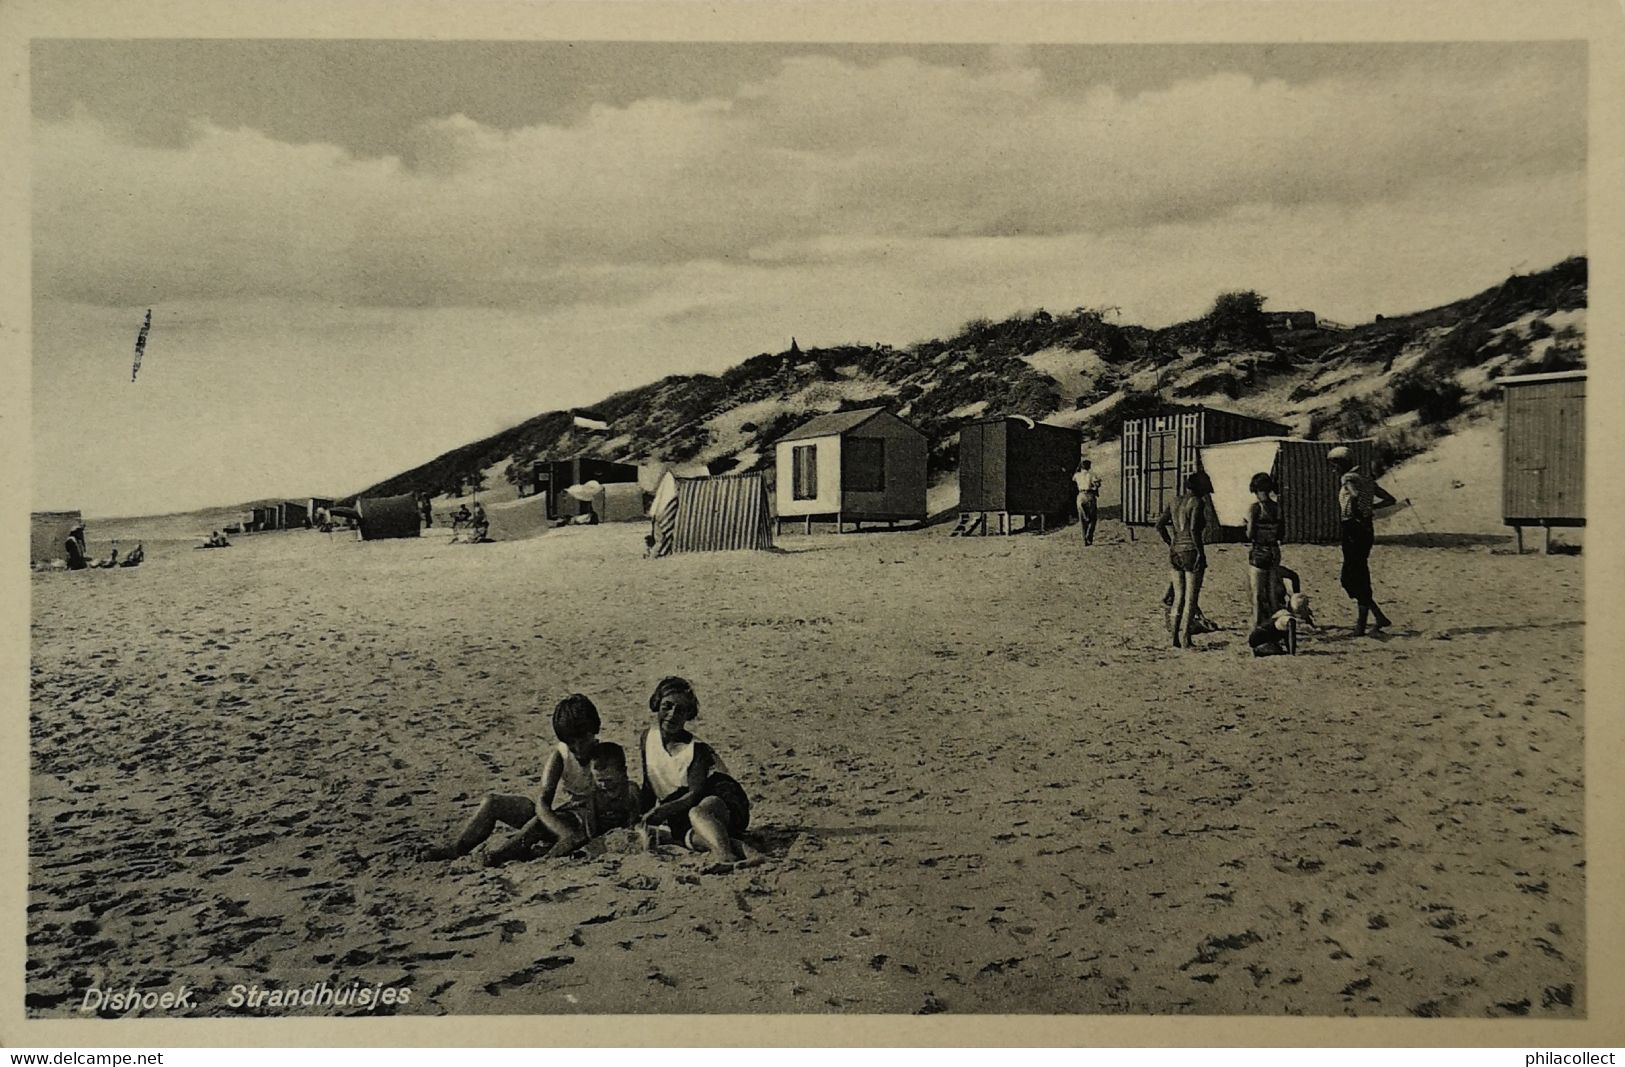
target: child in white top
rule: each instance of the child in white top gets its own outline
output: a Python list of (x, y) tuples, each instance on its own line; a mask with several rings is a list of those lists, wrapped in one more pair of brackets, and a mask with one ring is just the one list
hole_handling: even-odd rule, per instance
[(697, 850), (709, 852), (730, 865), (760, 861), (736, 839), (750, 825), (750, 799), (711, 747), (693, 736), (686, 727), (698, 714), (698, 702), (691, 685), (683, 678), (669, 677), (660, 680), (648, 702), (657, 724), (644, 733), (641, 744), (644, 771), (643, 800), (646, 810), (641, 824), (646, 835), (652, 835), (657, 828), (668, 827), (674, 839)]
[[(551, 721), (558, 743), (544, 764), (539, 800), (516, 794), (489, 793), (471, 820), (450, 843), (421, 849), (420, 860), (448, 860), (468, 854), (488, 840), (498, 823), (519, 828), (519, 832), (485, 855), (484, 860), (490, 867), (529, 854), (532, 845), (551, 844), (578, 836), (580, 822), (578, 810), (589, 804), (594, 791), (593, 778), (586, 765), (588, 757), (597, 744), (601, 722), (595, 705), (583, 694), (573, 694), (557, 704)], [(562, 788), (563, 803), (554, 805)]]

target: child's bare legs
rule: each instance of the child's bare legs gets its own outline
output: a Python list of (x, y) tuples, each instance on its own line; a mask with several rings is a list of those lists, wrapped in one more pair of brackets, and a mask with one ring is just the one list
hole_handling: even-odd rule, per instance
[(512, 827), (523, 827), (535, 817), (535, 804), (528, 798), (520, 795), (492, 793), (485, 797), (476, 813), (451, 843), (424, 849), (420, 853), (420, 858), (426, 860), (448, 860), (468, 854), (489, 838), (499, 822)]
[(689, 820), (692, 831), (692, 843), (697, 848), (710, 853), (730, 863), (739, 862), (745, 858), (741, 851), (737, 848), (729, 832), (726, 804), (718, 797), (708, 795), (690, 810)]
[[(1170, 570), (1170, 598), (1168, 615), (1170, 631), (1175, 648), (1181, 645), (1181, 627), (1184, 619), (1185, 591), (1184, 573), (1175, 568)], [(1188, 640), (1188, 628), (1185, 632)]]
[(551, 846), (545, 856), (550, 857), (567, 854), (584, 842), (585, 836), (571, 818), (550, 808), (536, 812), (536, 817), (525, 823), (518, 832), (487, 852), (485, 859), (486, 865), (495, 866), (528, 856), (535, 845), (545, 843)]
[(1267, 611), (1266, 598), (1273, 599), (1267, 588), (1268, 571), (1257, 567), (1249, 566), (1248, 573), (1252, 604), (1252, 628), (1257, 630), (1271, 613)]
[(1183, 646), (1188, 649), (1192, 647), (1191, 636), (1193, 622), (1199, 611), (1199, 597), (1203, 582), (1205, 570), (1199, 569), (1185, 574), (1186, 582), (1184, 604), (1184, 612), (1181, 619), (1181, 630), (1183, 638)]

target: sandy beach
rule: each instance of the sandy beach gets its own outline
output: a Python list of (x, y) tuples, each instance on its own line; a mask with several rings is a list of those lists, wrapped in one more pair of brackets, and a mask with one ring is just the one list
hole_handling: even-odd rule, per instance
[[(570, 529), (476, 547), (447, 545), (445, 535), (370, 544), (308, 531), (246, 536), (224, 552), (153, 542), (140, 569), (34, 576), (27, 992), (31, 1015), (75, 1016), (88, 986), (195, 987), (200, 1015), (226, 1015), (230, 987), (368, 983), (411, 989), (411, 1001), (379, 1013), (760, 1012), (1031, 1012), (1579, 1017), (1584, 1014), (1583, 558), (1380, 543), (1372, 566), (1395, 629), (1382, 639), (1353, 639), (1333, 547), (1289, 547), (1327, 630), (1306, 635), (1301, 657), (1248, 658), (1243, 548), (1216, 546), (1203, 605), (1223, 629), (1186, 654), (1168, 648), (1159, 605), (1165, 550), (1111, 522), (1087, 551), (1075, 533), (960, 539), (929, 531), (780, 537), (781, 551), (642, 560), (641, 525)], [(695, 731), (718, 749), (754, 799), (753, 838), (770, 858), (758, 869), (702, 876), (700, 859), (630, 853), (484, 869), (475, 859), (417, 864), (410, 849), (451, 832), (489, 790), (533, 793), (551, 738), (548, 713), (562, 695), (581, 690), (603, 710), (606, 738), (633, 747), (654, 681), (671, 672), (691, 678), (702, 702)]]

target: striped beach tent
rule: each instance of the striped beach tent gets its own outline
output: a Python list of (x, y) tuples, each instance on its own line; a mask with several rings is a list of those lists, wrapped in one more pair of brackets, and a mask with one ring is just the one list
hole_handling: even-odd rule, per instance
[(654, 556), (678, 553), (772, 548), (773, 540), (766, 484), (760, 472), (689, 479), (670, 476), (662, 480), (651, 509), (655, 540)]

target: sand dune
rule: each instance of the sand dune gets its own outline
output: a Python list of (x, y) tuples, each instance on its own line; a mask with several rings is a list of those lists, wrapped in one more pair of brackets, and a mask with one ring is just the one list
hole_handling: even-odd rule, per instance
[[(1123, 540), (1115, 523), (1087, 553), (1073, 534), (956, 540), (940, 531), (782, 537), (783, 552), (641, 560), (640, 526), (578, 528), (473, 548), (431, 539), (367, 544), (305, 532), (242, 538), (231, 551), (155, 553), (139, 570), (34, 577), (28, 1004), (35, 1015), (71, 1015), (88, 983), (194, 983), (201, 1014), (233, 1014), (221, 999), (232, 983), (406, 983), (414, 997), (400, 1012), (1021, 1012), (1575, 1016), (1585, 1013), (1582, 737), (1583, 560), (1379, 546), (1377, 586), (1399, 629), (1386, 639), (1356, 641), (1339, 629), (1308, 636), (1302, 657), (1251, 661), (1239, 627), (1245, 576), (1239, 547), (1216, 547), (1206, 607), (1227, 629), (1185, 655), (1166, 648), (1156, 601), (1166, 560), (1159, 545)], [(631, 746), (655, 679), (676, 671), (692, 678), (703, 702), (696, 731), (716, 745), (755, 799), (755, 838), (772, 859), (758, 870), (702, 876), (700, 861), (609, 851), (591, 859), (484, 869), (471, 859), (429, 866), (405, 858), (413, 844), (448, 833), (488, 790), (532, 791), (550, 741), (547, 709), (570, 690), (588, 692), (605, 712), (607, 737)], [(1344, 624), (1333, 548), (1291, 548), (1325, 621)]]

